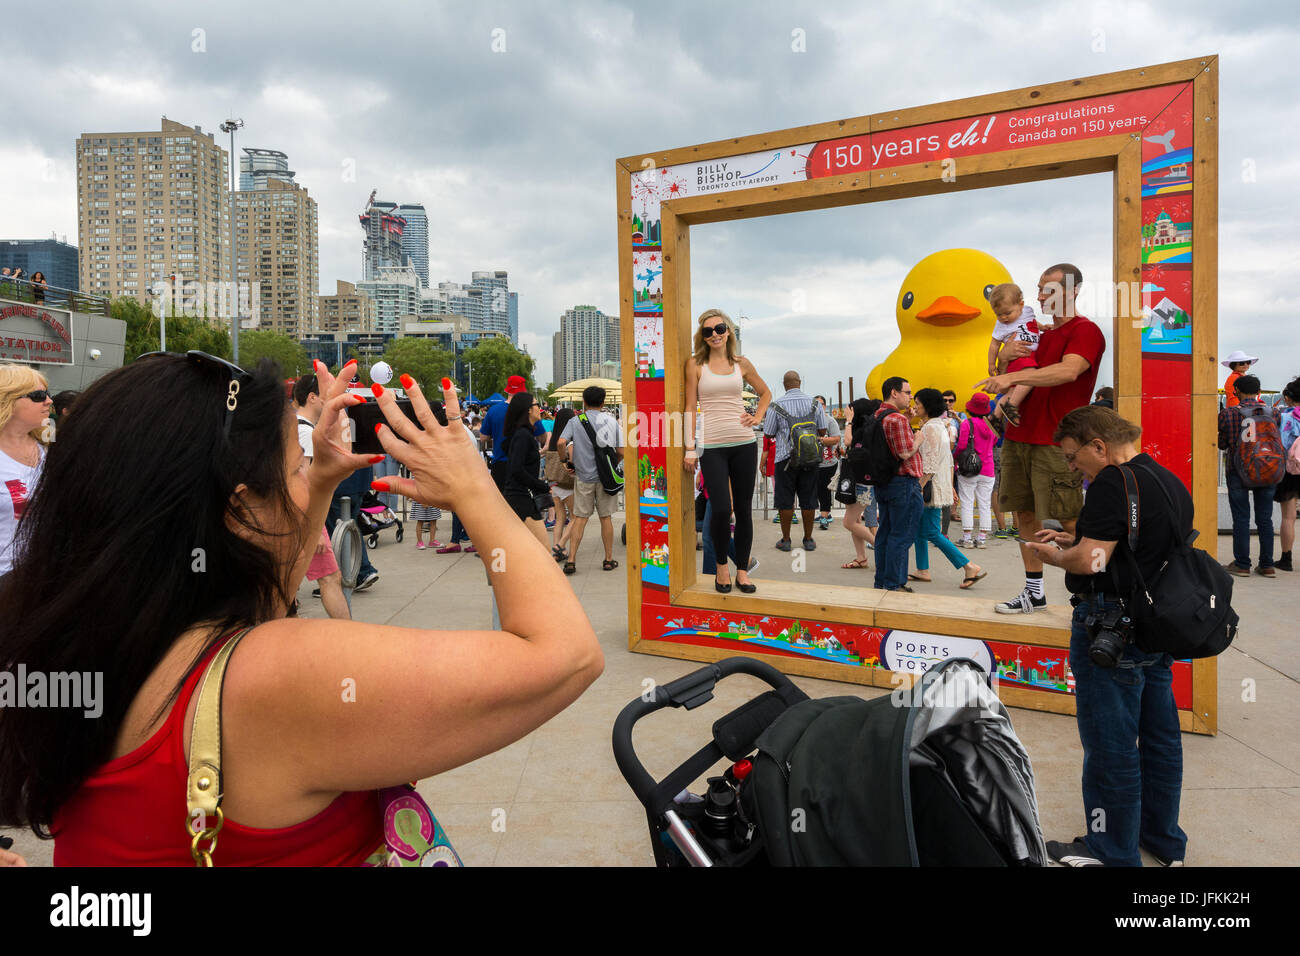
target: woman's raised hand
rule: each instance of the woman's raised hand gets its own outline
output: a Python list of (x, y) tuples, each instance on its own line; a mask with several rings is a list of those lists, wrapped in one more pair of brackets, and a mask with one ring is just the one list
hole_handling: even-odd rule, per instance
[(353, 454), (346, 430), (349, 422), (345, 412), (347, 407), (365, 402), (360, 396), (352, 396), (346, 390), (357, 363), (353, 360), (343, 366), (336, 378), (323, 363), (313, 362), (324, 407), (313, 433), (313, 455), (308, 477), (313, 486), (327, 488), (332, 493), (339, 483), (358, 469), (374, 463), (372, 456)]
[(419, 428), (401, 412), (391, 391), (378, 391), (378, 403), (389, 425), (375, 426), (385, 451), (410, 470), (412, 478), (387, 477), (374, 483), (375, 490), (395, 492), (425, 504), (457, 511), (486, 494), (497, 492), (471, 433), (464, 425), (454, 384), (447, 378), (442, 379), (444, 410), (448, 424), (440, 424), (413, 377), (403, 374), (400, 379), (420, 423)]

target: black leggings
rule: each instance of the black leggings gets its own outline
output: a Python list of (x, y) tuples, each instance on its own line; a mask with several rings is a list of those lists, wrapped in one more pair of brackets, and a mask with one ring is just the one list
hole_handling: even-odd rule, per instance
[(820, 509), (823, 513), (829, 514), (832, 509), (832, 488), (837, 471), (835, 467), (820, 467), (818, 474), (818, 501)]
[(753, 531), (751, 506), (757, 468), (757, 442), (734, 446), (703, 449), (700, 458), (704, 484), (712, 506), (711, 539), (719, 567), (725, 566), (728, 554), (731, 535), (731, 510), (735, 511), (735, 547), (736, 565), (739, 570), (748, 569), (752, 547)]

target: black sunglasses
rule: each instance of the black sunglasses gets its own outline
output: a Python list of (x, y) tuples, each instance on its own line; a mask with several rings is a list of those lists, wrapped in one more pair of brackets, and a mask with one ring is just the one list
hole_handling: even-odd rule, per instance
[(43, 403), (52, 396), (48, 389), (40, 389), (28, 393), (22, 396), (36, 403)]
[[(225, 372), (229, 375), (227, 388), (226, 407), (227, 411), (223, 429), (223, 437), (228, 439), (233, 415), (237, 407), (241, 379), (250, 378), (250, 373), (231, 362), (201, 351), (192, 350), (183, 354), (190, 364), (198, 368), (217, 369)], [(140, 355), (137, 360), (163, 356), (173, 356), (179, 353), (156, 351)]]
[(702, 326), (702, 333), (705, 338), (711, 337), (714, 335), (724, 335), (728, 330), (728, 326), (724, 324), (723, 325), (713, 326)]

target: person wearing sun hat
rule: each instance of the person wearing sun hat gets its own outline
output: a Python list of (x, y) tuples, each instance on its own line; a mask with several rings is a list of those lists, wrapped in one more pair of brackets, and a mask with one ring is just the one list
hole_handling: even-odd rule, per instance
[(1231, 374), (1227, 378), (1224, 384), (1224, 390), (1226, 398), (1225, 407), (1232, 407), (1237, 405), (1239, 401), (1234, 389), (1236, 382), (1259, 358), (1248, 356), (1243, 350), (1237, 350), (1227, 357), (1221, 364), (1231, 370)]

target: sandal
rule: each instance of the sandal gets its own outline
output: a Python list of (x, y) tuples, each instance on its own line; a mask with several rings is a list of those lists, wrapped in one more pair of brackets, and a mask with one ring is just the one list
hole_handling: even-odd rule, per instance
[(603, 560), (602, 570), (609, 571), (618, 567), (618, 563), (617, 560), (609, 559)]
[(933, 579), (931, 578), (924, 578), (912, 573), (908, 573), (908, 580), (923, 583), (932, 583)]
[(563, 570), (566, 575), (572, 575), (576, 573), (576, 564), (572, 561), (566, 561), (563, 566)]
[(1010, 425), (1014, 427), (1020, 427), (1021, 419), (1017, 406), (1009, 403), (1003, 406), (1003, 416)]
[(841, 565), (842, 569), (870, 569), (866, 559), (853, 559)]
[(959, 587), (963, 589), (968, 589), (975, 583), (987, 576), (988, 572), (985, 570), (981, 570), (978, 574), (964, 578), (963, 582)]

